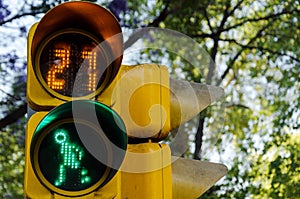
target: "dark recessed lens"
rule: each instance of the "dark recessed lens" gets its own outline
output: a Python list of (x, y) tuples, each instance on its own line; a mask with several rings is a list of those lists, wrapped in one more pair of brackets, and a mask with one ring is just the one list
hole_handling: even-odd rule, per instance
[(107, 64), (105, 57), (95, 41), (86, 35), (78, 33), (64, 33), (52, 38), (45, 46), (42, 50), (39, 62), (40, 72), (43, 80), (48, 87), (54, 91), (64, 96), (73, 97), (79, 97), (88, 95), (96, 91), (98, 87), (99, 78), (102, 76)]

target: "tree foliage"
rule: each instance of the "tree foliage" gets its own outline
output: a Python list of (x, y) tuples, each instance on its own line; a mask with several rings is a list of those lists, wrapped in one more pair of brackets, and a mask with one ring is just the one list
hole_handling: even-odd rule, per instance
[[(143, 49), (133, 62), (139, 63), (145, 61), (168, 64), (172, 77), (186, 79), (190, 81), (205, 83), (224, 87), (226, 95), (223, 101), (215, 104), (202, 113), (200, 119), (185, 125), (187, 144), (191, 146), (185, 155), (197, 159), (213, 160), (225, 163), (229, 168), (229, 173), (224, 179), (204, 195), (203, 198), (300, 198), (299, 186), (300, 160), (300, 139), (299, 135), (300, 111), (300, 82), (300, 49), (300, 2), (296, 0), (253, 1), (247, 0), (205, 0), (201, 1), (191, 0), (179, 0), (175, 1), (165, 0), (148, 1), (144, 0), (115, 0), (111, 1), (94, 1), (105, 6), (113, 12), (119, 20), (124, 32), (133, 33), (124, 41), (126, 49), (137, 43), (140, 35), (146, 38), (144, 42), (146, 46), (164, 41), (161, 36), (152, 31), (143, 32), (145, 27), (157, 27), (174, 30), (183, 33), (198, 43), (201, 48), (190, 49), (184, 48), (177, 42), (171, 41), (158, 44), (167, 48), (163, 49)], [(13, 8), (7, 1), (0, 0), (1, 47), (0, 54), (0, 107), (0, 193), (6, 198), (21, 198), (24, 158), (24, 135), (26, 107), (25, 97), (26, 53), (26, 35), (32, 23), (36, 22), (46, 11), (63, 1), (42, 0), (37, 2), (27, 0)], [(206, 63), (197, 65), (190, 63), (181, 56), (183, 54), (189, 55), (194, 63)], [(209, 60), (199, 56), (204, 50), (209, 54)], [(166, 49), (179, 49), (178, 52), (171, 52)]]

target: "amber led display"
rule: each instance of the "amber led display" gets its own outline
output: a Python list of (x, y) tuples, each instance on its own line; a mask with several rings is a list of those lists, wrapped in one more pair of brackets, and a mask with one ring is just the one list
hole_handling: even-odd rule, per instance
[(107, 63), (107, 59), (97, 41), (87, 34), (73, 31), (71, 31), (58, 34), (45, 41), (40, 49), (39, 56), (38, 55), (35, 66), (37, 68), (36, 72), (39, 80), (46, 89), (51, 94), (57, 97), (61, 96), (74, 97), (80, 97), (89, 95), (97, 90), (102, 85), (98, 84), (101, 76), (104, 76), (104, 72), (108, 65)]

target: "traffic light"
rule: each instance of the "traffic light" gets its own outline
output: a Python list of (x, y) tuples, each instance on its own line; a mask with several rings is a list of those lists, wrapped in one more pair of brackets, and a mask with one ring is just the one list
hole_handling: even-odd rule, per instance
[[(117, 74), (121, 64), (123, 49), (123, 40), (119, 23), (113, 15), (106, 9), (96, 4), (85, 2), (68, 2), (60, 5), (52, 9), (42, 18), (40, 22), (33, 25), (28, 36), (28, 54), (27, 99), (29, 108), (36, 111), (28, 120), (26, 134), (24, 194), (26, 198), (93, 198), (97, 194), (104, 198), (113, 198), (119, 190), (119, 178), (117, 172), (124, 158), (127, 145), (127, 137), (124, 123), (118, 114), (108, 106), (95, 100), (98, 95), (111, 83)], [(100, 188), (102, 193), (96, 193)]]
[(117, 74), (121, 65), (123, 49), (123, 39), (120, 25), (114, 16), (106, 9), (96, 4), (85, 2), (68, 2), (60, 5), (52, 9), (42, 18), (40, 22), (33, 25), (28, 36), (28, 58), (27, 99), (31, 108), (37, 111), (45, 110), (47, 111), (67, 101), (78, 99), (91, 99), (98, 95), (109, 85)]
[[(199, 196), (227, 172), (223, 165), (214, 165), (212, 170), (203, 170), (203, 163), (172, 157), (169, 145), (161, 142), (167, 137), (170, 131), (196, 115), (223, 94), (222, 88), (170, 79), (167, 67), (155, 64), (144, 64), (132, 66), (121, 65), (123, 50), (123, 39), (120, 25), (114, 16), (104, 8), (94, 3), (75, 1), (61, 4), (51, 10), (37, 23), (32, 26), (28, 36), (28, 54), (27, 99), (29, 108), (36, 112), (29, 116), (26, 132), (24, 192), (26, 198), (51, 199), (81, 198), (92, 199), (102, 198), (131, 199), (139, 198), (150, 199), (166, 199)], [(186, 167), (208, 178), (200, 183), (193, 177), (186, 175)]]

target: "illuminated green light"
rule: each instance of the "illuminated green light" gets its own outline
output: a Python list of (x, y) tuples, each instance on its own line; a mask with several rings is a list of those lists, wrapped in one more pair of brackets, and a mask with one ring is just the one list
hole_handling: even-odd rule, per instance
[(86, 183), (90, 182), (91, 178), (87, 176), (86, 176), (81, 179), (81, 183)]
[(81, 174), (82, 175), (86, 175), (87, 174), (87, 170), (86, 169), (82, 169)]
[(66, 169), (74, 169), (74, 173), (78, 173), (77, 174), (81, 180), (79, 181), (83, 184), (85, 183), (89, 183), (92, 177), (87, 176), (88, 172), (86, 168), (81, 166), (82, 165), (81, 161), (84, 153), (84, 151), (82, 147), (69, 141), (69, 137), (68, 132), (63, 129), (58, 129), (54, 134), (54, 139), (57, 144), (60, 145), (60, 152), (63, 158), (63, 160), (61, 164), (59, 164), (59, 175), (57, 179), (55, 180), (55, 184), (56, 186), (60, 186), (65, 183), (67, 174)]
[[(93, 157), (84, 146), (76, 132), (76, 127), (71, 119), (56, 125), (45, 135), (41, 141), (38, 153), (39, 168), (47, 180), (54, 186), (64, 190), (72, 191), (83, 190), (88, 188), (99, 181), (105, 174), (106, 166)], [(83, 126), (88, 132), (96, 131), (85, 124), (78, 124), (79, 126)], [(105, 147), (101, 147), (101, 142), (100, 144), (99, 150), (103, 151), (103, 153), (107, 153)]]
[(60, 144), (66, 141), (68, 135), (67, 132), (62, 129), (60, 131), (59, 129), (55, 135), (55, 141)]
[[(105, 163), (110, 163), (119, 168), (124, 157), (127, 143), (125, 127), (119, 116), (112, 110), (108, 107), (98, 102), (87, 100), (79, 100), (66, 103), (54, 109), (44, 117), (35, 130), (32, 140), (30, 152), (32, 166), (37, 177), (46, 187), (54, 192), (64, 195), (69, 193), (71, 196), (80, 195), (84, 195), (106, 184), (115, 174), (118, 171)], [(100, 121), (101, 129), (97, 125), (91, 122), (90, 118), (91, 112), (88, 111), (96, 111), (96, 121)], [(86, 144), (91, 144), (94, 148), (101, 156), (101, 161), (88, 149)], [(79, 109), (80, 113), (75, 120), (73, 114), (73, 106)], [(117, 155), (112, 149), (113, 143), (121, 149)], [(91, 142), (83, 142), (80, 136), (87, 136)], [(112, 142), (106, 142), (105, 136)]]

